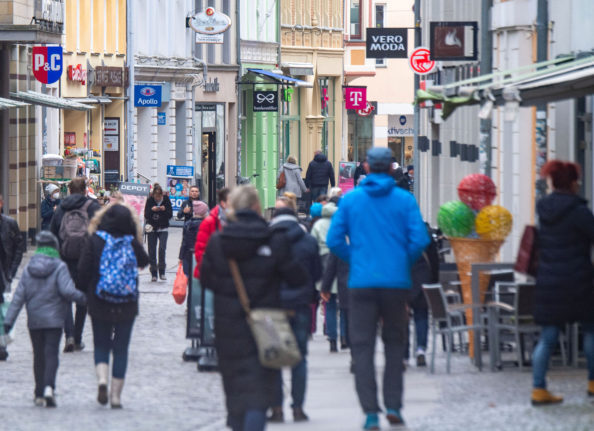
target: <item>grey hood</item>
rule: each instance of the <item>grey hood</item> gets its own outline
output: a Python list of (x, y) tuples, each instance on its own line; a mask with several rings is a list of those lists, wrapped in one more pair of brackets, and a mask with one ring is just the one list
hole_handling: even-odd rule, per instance
[(291, 163), (284, 163), (283, 166), (284, 169), (291, 170), (301, 170), (303, 169), (299, 166), (295, 164)]
[(46, 278), (55, 271), (60, 263), (60, 260), (55, 258), (40, 254), (35, 254), (31, 259), (28, 266), (26, 267), (25, 271), (28, 272), (31, 277), (38, 279), (42, 278)]

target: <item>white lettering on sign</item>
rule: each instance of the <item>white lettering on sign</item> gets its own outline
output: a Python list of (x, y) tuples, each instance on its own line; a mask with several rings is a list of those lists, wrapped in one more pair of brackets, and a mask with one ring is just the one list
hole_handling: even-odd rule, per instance
[(145, 99), (147, 98), (140, 98), (137, 100), (137, 104), (140, 105), (152, 105), (159, 104), (159, 101), (155, 98)]
[(351, 91), (350, 96), (350, 102), (355, 106), (360, 106), (363, 99), (363, 95), (361, 91)]

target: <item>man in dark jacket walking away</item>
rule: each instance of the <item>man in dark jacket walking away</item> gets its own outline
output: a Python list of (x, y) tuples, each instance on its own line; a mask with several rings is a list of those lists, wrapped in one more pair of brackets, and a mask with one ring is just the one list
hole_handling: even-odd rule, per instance
[(327, 194), (328, 186), (328, 181), (333, 188), (335, 185), (335, 176), (333, 167), (331, 163), (323, 153), (319, 150), (315, 152), (314, 158), (310, 163), (307, 170), (305, 183), (311, 192), (311, 198), (314, 202), (318, 196)]
[[(76, 281), (78, 273), (77, 269), (80, 253), (87, 237), (87, 228), (96, 211), (102, 207), (96, 200), (87, 197), (87, 189), (85, 177), (77, 177), (68, 184), (70, 195), (62, 200), (50, 224), (50, 231), (58, 238), (60, 245), (60, 256), (67, 265), (72, 279)], [(65, 331), (66, 339), (65, 352), (79, 351), (83, 349), (82, 336), (86, 317), (87, 309), (85, 305), (77, 304), (74, 322), (71, 312), (66, 314)]]
[[(312, 316), (310, 306), (311, 301), (315, 294), (315, 283), (322, 277), (322, 266), (319, 254), (317, 242), (299, 223), (295, 212), (294, 201), (282, 197), (277, 200), (275, 215), (271, 223), (272, 232), (280, 231), (284, 233), (290, 245), (293, 259), (297, 262), (306, 270), (308, 277), (307, 282), (298, 286), (289, 286), (285, 283), (281, 284), (281, 303), (284, 308), (294, 313), (290, 319), (290, 323), (296, 338), (302, 357), (301, 362), (292, 368), (291, 385), (293, 416), (295, 422), (307, 421), (308, 417), (304, 412), (303, 408), (305, 397), (307, 374), (307, 345), (311, 327)], [(282, 376), (279, 377), (275, 399), (272, 405), (272, 414), (269, 418), (270, 422), (284, 422)]]
[(85, 295), (76, 289), (66, 266), (59, 258), (57, 237), (46, 231), (41, 231), (37, 237), (38, 249), (24, 270), (19, 284), (16, 290), (4, 323), (6, 332), (11, 329), (22, 307), (26, 305), (27, 311), (29, 332), (33, 348), (34, 362), (35, 392), (35, 406), (56, 407), (54, 395), (56, 376), (58, 367), (59, 345), (66, 312), (72, 300), (82, 304), (86, 302)]
[(349, 284), (350, 308), (350, 330), (351, 352), (354, 365), (356, 390), (366, 418), (364, 430), (379, 430), (379, 408), (374, 360), (378, 323), (382, 323), (382, 339), (384, 343), (385, 365), (383, 389), (387, 418), (391, 424), (402, 424), (403, 358), (406, 345), (407, 323), (406, 304), (411, 286), (411, 263), (416, 261), (429, 243), (428, 233), (413, 195), (397, 187), (394, 180), (390, 175), (392, 154), (390, 149), (377, 147), (369, 150), (367, 156), (371, 172), (358, 187), (344, 196), (334, 217), (327, 238), (327, 245), (333, 253), (350, 264)]
[[(23, 236), (16, 221), (10, 217), (1, 214), (3, 206), (3, 198), (0, 194), (0, 289), (0, 304), (4, 303), (4, 291), (8, 288), (17, 271), (22, 259), (25, 248), (25, 241)], [(7, 360), (8, 354), (5, 347), (0, 346), (0, 360)]]

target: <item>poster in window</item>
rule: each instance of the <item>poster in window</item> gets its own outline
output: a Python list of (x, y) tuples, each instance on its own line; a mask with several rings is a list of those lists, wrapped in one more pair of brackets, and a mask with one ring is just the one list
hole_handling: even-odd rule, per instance
[(119, 151), (119, 136), (115, 135), (105, 135), (104, 138), (104, 151)]

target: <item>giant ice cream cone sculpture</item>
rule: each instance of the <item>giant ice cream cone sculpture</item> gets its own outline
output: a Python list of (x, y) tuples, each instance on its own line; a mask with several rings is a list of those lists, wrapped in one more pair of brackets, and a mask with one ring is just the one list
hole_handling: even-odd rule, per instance
[[(463, 179), (458, 188), (459, 196), (462, 201), (451, 201), (442, 205), (438, 215), (438, 226), (449, 239), (453, 249), (462, 287), (463, 303), (472, 304), (471, 273), (471, 267), (473, 263), (486, 263), (494, 261), (500, 248), (512, 228), (512, 216), (505, 208), (495, 205), (490, 205), (496, 194), (495, 186), (489, 178), (480, 174), (472, 174)], [(480, 301), (484, 303), (484, 296), (488, 281), (487, 276), (481, 274), (479, 278), (480, 292)], [(469, 356), (474, 359), (474, 348), (473, 337), (469, 337)], [(473, 324), (473, 316), (470, 308), (466, 312), (467, 324)]]

